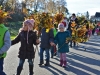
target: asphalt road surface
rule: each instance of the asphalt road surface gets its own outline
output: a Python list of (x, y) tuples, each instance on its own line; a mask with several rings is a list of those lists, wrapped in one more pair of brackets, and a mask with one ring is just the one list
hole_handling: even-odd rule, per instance
[[(34, 62), (34, 75), (100, 75), (100, 36), (95, 36), (97, 35), (93, 36), (92, 36), (88, 42), (84, 43), (80, 43), (78, 47), (72, 48), (70, 48), (70, 52), (68, 53), (67, 54), (67, 68), (60, 67), (59, 64), (59, 55), (55, 56), (55, 57), (50, 59), (50, 66), (46, 67), (48, 66), (45, 66), (39, 67), (38, 62), (39, 64), (39, 56), (37, 51), (36, 54)], [(5, 71), (7, 75), (14, 75), (12, 74), (16, 73), (16, 71), (18, 64), (19, 60), (17, 56), (18, 56), (18, 54), (20, 43), (17, 44), (10, 47), (12, 48), (9, 49), (7, 57), (5, 59), (4, 67), (4, 71)], [(23, 68), (21, 75), (28, 75), (28, 63), (26, 59), (24, 66), (24, 70)]]

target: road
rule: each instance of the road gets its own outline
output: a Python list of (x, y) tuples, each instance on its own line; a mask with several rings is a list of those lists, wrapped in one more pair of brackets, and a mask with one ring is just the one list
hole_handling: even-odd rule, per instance
[[(84, 43), (80, 43), (79, 46), (80, 47), (70, 48), (70, 52), (68, 53), (67, 54), (67, 68), (60, 67), (59, 64), (59, 56), (55, 56), (55, 57), (50, 59), (50, 66), (48, 67), (43, 66), (41, 67), (38, 66), (39, 60), (39, 56), (37, 51), (36, 54), (34, 62), (34, 75), (100, 75), (100, 36), (95, 36), (97, 35), (93, 36), (92, 36), (88, 42)], [(9, 49), (7, 57), (5, 58), (4, 71), (5, 71), (7, 75), (14, 75), (12, 74), (16, 73), (16, 69), (18, 65), (19, 60), (17, 56), (18, 54), (18, 50), (20, 43), (17, 44), (10, 47), (12, 48)], [(22, 75), (28, 75), (28, 63), (26, 59), (24, 66), (24, 68), (21, 74)], [(86, 51), (85, 49), (86, 47)]]

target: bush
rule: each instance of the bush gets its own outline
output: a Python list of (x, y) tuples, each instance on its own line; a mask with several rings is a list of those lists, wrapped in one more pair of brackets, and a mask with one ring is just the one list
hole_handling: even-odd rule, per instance
[(16, 36), (17, 35), (19, 30), (22, 26), (22, 22), (20, 21), (18, 22), (8, 22), (4, 25), (9, 29), (11, 36)]
[(8, 17), (7, 22), (13, 22), (24, 21), (24, 17), (27, 17), (22, 13), (16, 13), (18, 12), (11, 14), (10, 15), (11, 18), (9, 18)]

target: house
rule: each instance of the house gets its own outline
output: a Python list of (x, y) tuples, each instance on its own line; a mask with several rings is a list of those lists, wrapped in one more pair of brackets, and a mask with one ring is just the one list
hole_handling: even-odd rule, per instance
[(94, 22), (97, 21), (95, 22), (100, 22), (100, 12), (96, 12), (94, 16), (91, 16), (91, 20)]
[(100, 21), (100, 12), (96, 12), (95, 16), (95, 20), (98, 21)]

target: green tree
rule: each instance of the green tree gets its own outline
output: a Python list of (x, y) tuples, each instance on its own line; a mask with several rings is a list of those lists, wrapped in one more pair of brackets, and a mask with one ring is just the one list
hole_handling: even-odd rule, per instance
[(3, 5), (4, 0), (0, 0), (0, 6)]

